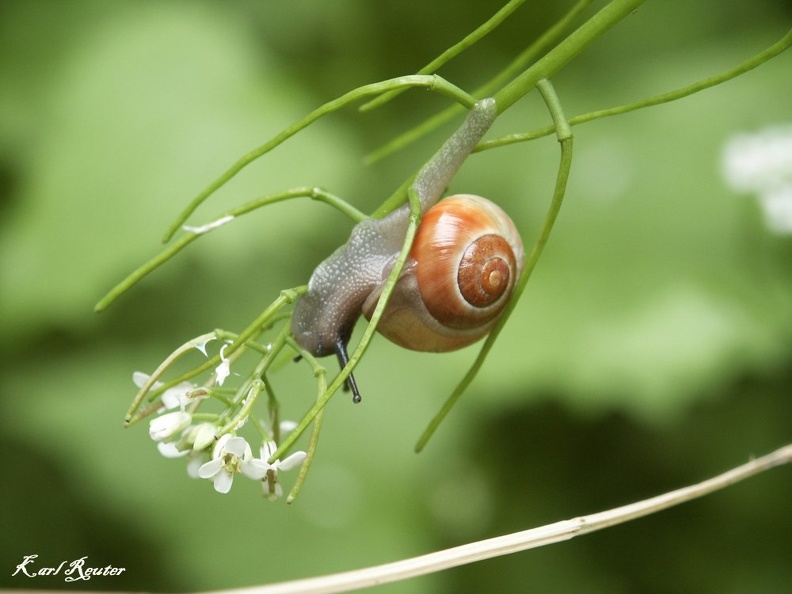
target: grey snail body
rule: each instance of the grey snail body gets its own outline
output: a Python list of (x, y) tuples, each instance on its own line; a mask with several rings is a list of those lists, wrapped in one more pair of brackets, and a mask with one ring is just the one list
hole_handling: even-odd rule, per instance
[[(342, 366), (348, 361), (347, 346), (355, 323), (362, 314), (371, 315), (383, 286), (401, 249), (409, 222), (410, 205), (404, 205), (382, 218), (362, 221), (354, 227), (347, 242), (317, 266), (309, 281), (308, 290), (295, 304), (291, 323), (295, 341), (315, 356), (337, 355)], [(497, 105), (493, 99), (485, 99), (476, 103), (463, 123), (417, 175), (412, 187), (420, 200), (424, 217), (436, 203), (464, 161), (489, 128), (497, 115)], [(421, 265), (411, 253), (378, 328), (399, 344), (418, 350), (452, 350), (474, 341), (490, 330), (509, 296), (499, 300), (497, 308), (488, 308), (488, 313), (496, 312), (487, 320), (483, 334), (457, 329), (465, 337), (461, 340), (442, 338), (424, 346), (405, 341), (398, 328), (405, 321), (417, 334), (428, 338), (434, 324), (418, 322), (405, 313), (411, 300), (421, 293), (414, 273)], [(522, 267), (522, 245), (510, 220), (493, 233), (508, 230), (517, 240), (510, 244), (513, 260), (505, 286), (509, 293)], [(356, 402), (360, 399), (354, 379), (350, 374), (348, 385), (352, 390)], [(496, 206), (486, 200), (486, 210), (503, 212)]]

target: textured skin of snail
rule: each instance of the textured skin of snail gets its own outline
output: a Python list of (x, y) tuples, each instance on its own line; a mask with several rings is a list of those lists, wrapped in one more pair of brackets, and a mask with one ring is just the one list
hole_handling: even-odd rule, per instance
[[(464, 347), (480, 339), (492, 329), (509, 301), (514, 286), (522, 270), (524, 251), (520, 237), (511, 219), (493, 202), (476, 195), (457, 195), (443, 199), (425, 213), (408, 259), (377, 328), (379, 332), (398, 345), (412, 350), (442, 352)], [(382, 282), (369, 296), (363, 305), (363, 313), (368, 319), (372, 315), (384, 283), (390, 271), (389, 267), (383, 270)]]
[[(296, 342), (315, 356), (337, 355), (343, 366), (347, 358), (346, 349), (355, 323), (361, 314), (363, 305), (374, 291), (381, 291), (382, 280), (391, 269), (402, 246), (408, 225), (410, 210), (407, 204), (380, 219), (369, 219), (356, 224), (348, 241), (316, 267), (309, 282), (308, 291), (296, 303), (291, 322), (292, 329)], [(436, 203), (464, 161), (489, 128), (497, 115), (497, 106), (493, 99), (485, 99), (476, 103), (461, 126), (443, 145), (416, 177), (412, 189), (420, 200), (423, 214)]]

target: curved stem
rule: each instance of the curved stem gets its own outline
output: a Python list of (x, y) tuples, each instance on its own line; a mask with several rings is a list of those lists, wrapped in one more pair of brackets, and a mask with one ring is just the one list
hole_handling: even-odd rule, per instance
[(511, 299), (501, 318), (487, 337), (474, 363), (421, 435), (415, 447), (415, 452), (420, 452), (478, 373), (498, 336), (524, 291), (530, 277), (537, 264), (551, 233), (562, 204), (570, 171), (573, 151), (573, 139), (570, 127), (564, 116), (560, 102), (550, 82), (542, 79), (537, 86), (547, 105), (554, 123), (561, 148), (561, 158), (553, 197), (539, 234), (528, 257)]
[(436, 75), (411, 75), (392, 79), (359, 87), (321, 106), (262, 145), (243, 156), (192, 200), (166, 231), (162, 241), (167, 242), (193, 212), (196, 208), (249, 164), (272, 150), (320, 118), (368, 96), (402, 88), (421, 87), (447, 96), (469, 108), (475, 103), (475, 99), (463, 90)]
[(371, 321), (367, 326), (355, 350), (349, 358), (348, 363), (343, 367), (320, 397), (302, 418), (298, 425), (286, 439), (279, 445), (278, 449), (270, 458), (271, 463), (278, 459), (283, 457), (309, 425), (324, 408), (331, 398), (345, 382), (363, 355), (376, 329), (376, 323), (381, 316), (388, 299), (394, 288), (413, 243), (421, 215), (421, 201), (415, 192), (410, 190), (410, 217), (403, 245), (391, 272), (383, 288), (382, 293), (374, 312)]
[[(525, 0), (511, 0), (498, 11), (487, 21), (478, 27), (459, 42), (448, 49), (417, 72), (416, 74), (430, 74), (435, 72), (441, 67), (494, 30), (525, 2)], [(400, 89), (385, 93), (359, 107), (360, 111), (366, 111), (374, 109), (390, 101), (402, 93), (405, 89)]]
[[(281, 308), (292, 303), (301, 295), (307, 291), (307, 286), (300, 286), (290, 289), (282, 290), (279, 296), (250, 324), (229, 344), (226, 350), (226, 356), (231, 357), (237, 351), (247, 345), (247, 343), (271, 325), (278, 317), (278, 313)], [(196, 367), (184, 373), (160, 387), (159, 390), (165, 390), (179, 383), (190, 379), (214, 368), (220, 363), (220, 355), (215, 355)]]
[[(503, 85), (523, 71), (540, 55), (557, 42), (586, 8), (591, 4), (593, 0), (579, 0), (567, 13), (517, 56), (509, 65), (472, 93), (475, 97), (483, 97), (490, 96)], [(403, 133), (367, 156), (365, 160), (367, 164), (372, 164), (406, 147), (447, 122), (463, 110), (459, 105), (452, 105), (413, 128)]]
[(613, 0), (582, 25), (557, 46), (532, 66), (527, 69), (494, 95), (499, 107), (500, 113), (504, 111), (535, 87), (539, 80), (549, 78), (576, 56), (586, 47), (635, 10), (642, 4), (645, 0)]
[[(756, 68), (789, 48), (792, 44), (792, 30), (782, 38), (767, 49), (736, 66), (726, 71), (672, 91), (641, 100), (633, 103), (590, 112), (569, 118), (569, 124), (573, 126), (670, 102), (680, 99), (726, 82)], [(523, 142), (543, 137), (553, 133), (555, 126), (548, 126), (524, 133), (510, 135), (481, 143), (474, 151), (479, 152), (519, 142)]]
[[(314, 459), (321, 429), (324, 411), (319, 409), (313, 421), (313, 429), (309, 440), (305, 458), (300, 467), (299, 474), (287, 498), (286, 502), (290, 504), (296, 499), (303, 485)], [(317, 381), (317, 402), (327, 390), (326, 370), (316, 359), (312, 354), (301, 347), (291, 336), (287, 338), (288, 343), (304, 360), (308, 362)], [(276, 444), (280, 441), (276, 439)]]
[[(303, 418), (298, 426), (271, 457), (272, 462), (282, 456), (291, 446), (315, 416), (350, 375), (368, 346), (410, 252), (423, 212), (438, 200), (440, 196), (472, 150), (486, 133), (494, 121), (497, 113), (497, 104), (490, 98), (477, 101), (460, 127), (443, 143), (439, 149), (417, 174), (408, 192), (409, 212), (403, 241), (396, 260), (383, 287), (370, 320), (354, 352), (325, 392)], [(403, 213), (396, 212), (397, 217), (401, 217)]]
[(259, 208), (283, 201), (297, 198), (306, 197), (325, 203), (335, 208), (357, 223), (369, 217), (339, 197), (317, 187), (299, 187), (258, 198), (232, 209), (221, 215), (213, 221), (199, 227), (184, 227), (186, 233), (175, 242), (131, 273), (106, 294), (95, 306), (95, 312), (102, 312), (125, 292), (141, 280), (172, 258), (196, 239), (243, 215)]
[(132, 422), (133, 418), (146, 396), (152, 389), (165, 372), (181, 357), (193, 349), (197, 346), (215, 338), (215, 332), (202, 335), (191, 340), (182, 345), (170, 354), (157, 368), (144, 384), (139, 389), (126, 413), (124, 422), (125, 426), (129, 426)]
[(777, 467), (792, 463), (792, 444), (777, 450), (698, 483), (687, 486), (653, 497), (608, 510), (565, 520), (530, 529), (458, 546), (395, 562), (324, 576), (225, 591), (221, 594), (326, 594), (350, 591), (404, 580), (480, 561), (566, 541), (570, 539), (638, 519), (705, 496)]
[(261, 391), (264, 390), (265, 385), (263, 380), (257, 378), (252, 381), (250, 386), (239, 410), (236, 415), (221, 428), (217, 433), (218, 437), (236, 429), (239, 424), (248, 417)]

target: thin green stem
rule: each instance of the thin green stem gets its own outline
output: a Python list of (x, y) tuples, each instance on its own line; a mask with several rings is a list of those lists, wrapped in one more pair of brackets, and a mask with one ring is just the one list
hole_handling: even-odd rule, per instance
[[(235, 352), (242, 347), (246, 346), (247, 342), (269, 327), (278, 316), (279, 309), (294, 302), (298, 297), (307, 291), (307, 285), (294, 288), (282, 290), (278, 298), (272, 303), (244, 330), (233, 341), (226, 349), (228, 357), (234, 356)], [(158, 394), (182, 382), (187, 381), (207, 371), (214, 369), (221, 361), (220, 355), (215, 355), (194, 368), (165, 383), (157, 389)], [(127, 420), (127, 426), (139, 420), (140, 416)], [(221, 331), (214, 331), (218, 336)]]
[[(286, 503), (291, 504), (299, 494), (313, 462), (318, 444), (324, 413), (323, 408), (316, 413), (313, 422), (313, 427), (306, 451), (306, 457), (301, 465), (298, 476), (287, 498)], [(289, 337), (288, 342), (291, 347), (310, 365), (317, 382), (317, 403), (321, 398), (327, 389), (326, 370), (311, 353), (300, 347), (292, 337)], [(278, 439), (275, 443), (279, 443)]]
[(154, 387), (167, 370), (180, 358), (194, 349), (197, 345), (202, 344), (214, 338), (215, 333), (208, 333), (193, 339), (183, 344), (170, 354), (157, 368), (154, 372), (139, 389), (126, 413), (124, 423), (126, 427), (132, 424), (133, 418), (146, 396)]
[(196, 239), (214, 230), (238, 217), (265, 206), (292, 199), (306, 197), (325, 203), (338, 210), (357, 223), (369, 217), (339, 197), (317, 187), (299, 187), (260, 197), (227, 211), (211, 222), (199, 227), (190, 227), (186, 229), (186, 233), (156, 256), (139, 267), (119, 283), (100, 300), (95, 307), (96, 312), (103, 311), (124, 293), (146, 276), (167, 262)]
[[(502, 86), (527, 68), (536, 58), (555, 44), (571, 26), (584, 10), (591, 4), (593, 0), (580, 0), (566, 14), (525, 49), (505, 68), (480, 87), (473, 91), (472, 95), (479, 97), (485, 97), (491, 95)], [(420, 138), (437, 129), (462, 111), (461, 106), (452, 105), (413, 128), (400, 135), (367, 156), (365, 160), (367, 164), (375, 163), (415, 142)]]
[[(494, 30), (525, 2), (525, 0), (511, 0), (488, 20), (456, 44), (449, 48), (428, 64), (419, 70), (416, 74), (433, 74), (441, 67), (470, 47)], [(390, 101), (402, 93), (405, 89), (400, 89), (385, 93), (367, 102), (360, 107), (360, 111), (366, 111), (374, 109)]]
[(534, 88), (540, 79), (546, 79), (551, 77), (589, 45), (638, 8), (645, 0), (613, 0), (593, 16), (532, 66), (527, 69), (494, 95), (501, 114)]
[[(672, 91), (640, 100), (636, 102), (610, 108), (590, 112), (569, 118), (569, 124), (573, 126), (593, 121), (675, 101), (726, 82), (758, 67), (789, 48), (792, 44), (792, 30), (782, 38), (767, 49), (736, 66), (722, 73), (709, 77)], [(475, 150), (479, 152), (519, 142), (523, 142), (543, 137), (552, 134), (555, 129), (552, 125), (524, 133), (510, 135), (481, 143)]]
[(251, 384), (246, 396), (237, 414), (220, 429), (217, 433), (218, 437), (235, 430), (240, 423), (246, 420), (265, 385), (263, 381), (259, 379), (255, 379)]
[(198, 237), (200, 235), (194, 234), (186, 234), (174, 243), (137, 269), (107, 293), (94, 307), (94, 311), (98, 313), (103, 311), (117, 299), (121, 295), (145, 276), (169, 260)]
[[(262, 378), (265, 384), (268, 398), (267, 401), (267, 408), (268, 420), (272, 433), (270, 438), (277, 443), (279, 443), (281, 439), (280, 430), (280, 404), (271, 385), (267, 380), (266, 373), (262, 373)], [(290, 338), (287, 334), (286, 339)]]
[(378, 322), (390, 297), (409, 254), (421, 217), (421, 203), (419, 197), (412, 188), (409, 192), (410, 214), (404, 242), (387, 280), (384, 285), (376, 307), (367, 326), (356, 348), (350, 357), (348, 362), (300, 421), (297, 427), (284, 441), (272, 456), (271, 462), (283, 456), (290, 448), (320, 411), (322, 411), (329, 400), (344, 383), (363, 355), (373, 336)]
[(475, 99), (463, 90), (436, 75), (411, 75), (392, 79), (359, 87), (321, 106), (262, 145), (243, 156), (192, 200), (166, 231), (163, 242), (169, 241), (195, 209), (248, 165), (275, 148), (317, 120), (348, 105), (366, 97), (401, 88), (420, 87), (445, 95), (469, 108), (475, 103)]
[(415, 447), (416, 452), (422, 451), (424, 447), (461, 396), (476, 377), (496, 340), (524, 291), (528, 281), (537, 264), (551, 233), (562, 204), (570, 171), (573, 151), (573, 139), (570, 126), (565, 117), (559, 100), (550, 82), (542, 79), (537, 86), (549, 110), (554, 123), (561, 149), (561, 158), (553, 197), (539, 234), (528, 257), (509, 304), (496, 325), (490, 333), (471, 367), (421, 435)]

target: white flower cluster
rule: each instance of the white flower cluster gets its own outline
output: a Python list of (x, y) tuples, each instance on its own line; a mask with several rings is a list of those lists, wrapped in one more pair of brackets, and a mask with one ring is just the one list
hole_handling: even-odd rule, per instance
[[(194, 422), (193, 415), (188, 410), (188, 405), (203, 397), (198, 387), (189, 382), (183, 382), (164, 391), (160, 397), (163, 406), (158, 410), (159, 416), (150, 421), (149, 428), (150, 437), (157, 442), (158, 449), (163, 456), (170, 458), (188, 457), (188, 473), (191, 477), (211, 480), (217, 493), (228, 493), (233, 483), (233, 478), (238, 473), (252, 479), (261, 481), (265, 493), (271, 500), (282, 496), (282, 488), (278, 480), (278, 472), (288, 470), (300, 466), (306, 457), (306, 453), (302, 451), (295, 452), (283, 460), (268, 461), (277, 449), (277, 444), (268, 438), (264, 440), (260, 450), (260, 458), (254, 458), (249, 443), (242, 437), (237, 436), (232, 432), (217, 436), (220, 428), (214, 422)], [(215, 371), (216, 383), (220, 386), (230, 374), (230, 361), (224, 355), (225, 344), (221, 349), (221, 363)], [(150, 381), (150, 376), (136, 371), (133, 375), (133, 382), (141, 388)], [(281, 431), (286, 432), (294, 428), (294, 423), (285, 422), (280, 424)], [(205, 354), (205, 343), (195, 346)], [(162, 388), (161, 382), (155, 382), (151, 389)], [(242, 422), (235, 429), (241, 428)]]
[(723, 154), (723, 174), (728, 184), (736, 191), (755, 194), (762, 208), (767, 226), (773, 231), (782, 234), (792, 234), (792, 124), (769, 127), (752, 134), (745, 133), (736, 135), (727, 142)]

